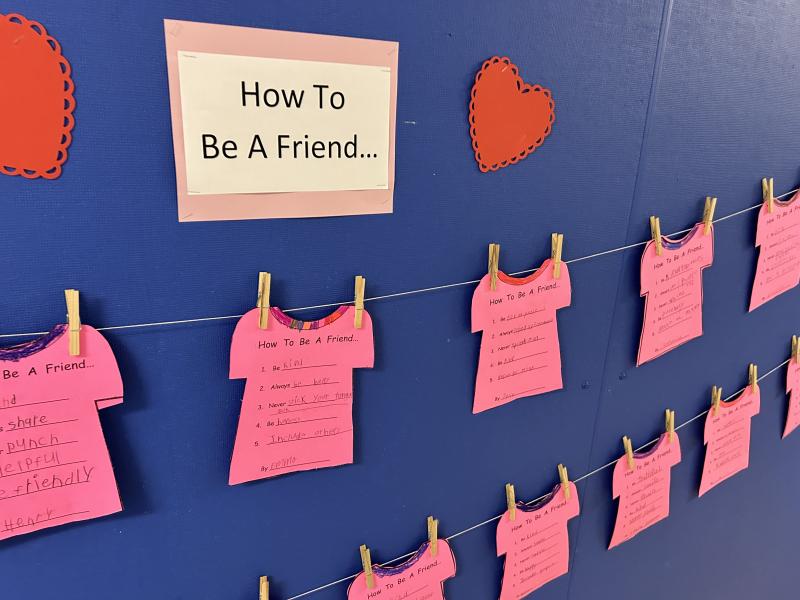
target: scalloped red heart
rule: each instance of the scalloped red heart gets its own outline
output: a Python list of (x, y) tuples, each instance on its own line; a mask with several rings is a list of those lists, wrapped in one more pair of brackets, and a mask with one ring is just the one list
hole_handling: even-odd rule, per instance
[(72, 139), (74, 100), (70, 65), (62, 55), (60, 45), (50, 36), (42, 25), (17, 14), (0, 15), (0, 90), (4, 90), (0, 97), (0, 173), (33, 179), (40, 177), (50, 179), (58, 177), (67, 158), (67, 149)]
[(476, 75), (471, 94), (469, 121), (473, 148), (480, 170), (484, 172), (497, 170), (519, 161), (539, 147), (550, 133), (555, 116), (551, 91), (539, 85), (527, 85), (519, 75), (519, 70), (508, 58), (495, 56), (485, 61)]

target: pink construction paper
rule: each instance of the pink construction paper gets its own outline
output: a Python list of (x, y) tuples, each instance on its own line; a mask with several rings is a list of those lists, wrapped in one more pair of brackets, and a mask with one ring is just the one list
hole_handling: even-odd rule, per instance
[(551, 260), (547, 258), (536, 272), (524, 278), (516, 278), (499, 271), (495, 292), (491, 290), (489, 274), (483, 276), (474, 293), (472, 303), (472, 333), (483, 331), (475, 387), (473, 413), (478, 413), (507, 403), (519, 398), (540, 394), (562, 388), (561, 359), (556, 314), (556, 310), (570, 305), (571, 293), (569, 268), (562, 262), (559, 280), (554, 278)]
[(566, 500), (563, 487), (559, 483), (546, 498), (531, 506), (518, 502), (515, 513), (515, 520), (511, 522), (509, 511), (505, 512), (498, 523), (496, 538), (498, 556), (506, 555), (500, 596), (500, 600), (517, 600), (568, 572), (570, 552), (567, 521), (578, 515), (580, 510), (577, 487), (570, 481), (570, 499)]
[(70, 356), (68, 336), (62, 324), (43, 337), (14, 347), (0, 349), (0, 500), (0, 540), (67, 523), (95, 518), (121, 511), (122, 505), (97, 410), (122, 403), (123, 387), (115, 357), (106, 340), (92, 327), (83, 324), (80, 333), (81, 356)]
[(267, 329), (259, 329), (259, 309), (250, 310), (238, 322), (232, 338), (230, 379), (247, 378), (230, 469), (229, 485), (305, 470), (353, 463), (352, 381), (354, 368), (371, 368), (373, 364), (373, 336), (371, 319), (365, 310), (360, 330), (354, 327), (354, 306), (342, 306), (325, 318), (317, 321), (295, 321), (275, 307), (271, 307)]
[(785, 428), (782, 437), (785, 438), (795, 429), (800, 425), (800, 365), (793, 357), (788, 364), (786, 383), (786, 392), (789, 398)]
[(773, 213), (769, 213), (766, 201), (759, 210), (756, 238), (756, 244), (760, 249), (749, 309), (751, 311), (779, 295), (797, 286), (800, 281), (800, 202), (796, 202), (800, 191), (787, 201), (774, 200)]
[(703, 234), (704, 224), (698, 223), (684, 237), (679, 239), (662, 236), (662, 254), (658, 257), (654, 240), (647, 244), (641, 260), (641, 296), (645, 297), (645, 310), (637, 362), (637, 366), (664, 354), (703, 333), (702, 308), (703, 294), (702, 271), (713, 263), (713, 225), (708, 235)]
[(703, 496), (708, 491), (723, 481), (748, 467), (749, 462), (751, 418), (760, 412), (760, 389), (753, 390), (749, 384), (737, 399), (727, 402), (720, 402), (715, 416), (713, 408), (707, 414), (704, 431), (704, 442), (706, 446), (706, 453), (699, 491), (699, 496)]
[[(179, 221), (196, 221), (312, 217), (389, 213), (393, 211), (393, 200), (398, 57), (399, 43), (393, 42), (192, 22), (164, 19), (177, 188)], [(181, 108), (178, 51), (190, 51), (269, 58), (315, 61), (391, 67), (389, 173), (389, 189), (382, 190), (205, 195), (188, 195)]]
[(666, 433), (662, 434), (652, 449), (639, 453), (634, 453), (634, 469), (629, 469), (626, 454), (619, 458), (616, 463), (613, 475), (613, 498), (619, 498), (618, 512), (609, 550), (629, 540), (652, 525), (668, 517), (669, 511), (671, 468), (682, 460), (678, 433), (674, 432), (671, 442)]
[(433, 556), (427, 541), (411, 558), (396, 566), (388, 567), (373, 565), (374, 587), (369, 590), (366, 586), (366, 575), (362, 572), (353, 580), (348, 589), (348, 600), (372, 600), (380, 598), (382, 600), (444, 600), (444, 581), (456, 575), (456, 564), (454, 555), (446, 540), (437, 539), (437, 555)]

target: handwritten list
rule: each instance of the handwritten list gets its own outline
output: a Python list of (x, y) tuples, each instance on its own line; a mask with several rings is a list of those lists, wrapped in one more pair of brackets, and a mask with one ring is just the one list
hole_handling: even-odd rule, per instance
[(779, 295), (797, 286), (800, 281), (800, 202), (796, 202), (800, 192), (785, 202), (774, 200), (771, 214), (765, 202), (759, 209), (756, 238), (756, 244), (760, 249), (749, 309), (751, 311)]
[(371, 320), (365, 310), (361, 329), (354, 328), (354, 307), (341, 307), (326, 318), (316, 321), (296, 321), (272, 307), (266, 330), (258, 327), (259, 309), (253, 309), (241, 318), (233, 335), (230, 378), (247, 378), (228, 480), (231, 485), (293, 472), (353, 463), (353, 368), (373, 366), (373, 345)]
[(513, 522), (507, 510), (502, 516), (497, 527), (497, 555), (506, 557), (500, 596), (500, 600), (515, 600), (522, 598), (551, 581), (567, 573), (569, 566), (569, 541), (567, 525), (568, 520), (579, 515), (580, 510), (577, 487), (570, 481), (570, 498), (565, 497), (565, 488), (559, 483), (548, 496), (535, 505), (528, 506), (523, 503), (517, 503)]
[(654, 240), (648, 243), (641, 259), (641, 295), (645, 297), (645, 311), (637, 361), (637, 366), (664, 354), (686, 342), (703, 334), (702, 311), (703, 288), (702, 283), (702, 271), (713, 263), (713, 225), (708, 235), (704, 235), (704, 224), (698, 223), (680, 240), (662, 237), (662, 254), (658, 256)]
[(706, 445), (706, 451), (699, 493), (700, 497), (723, 481), (748, 467), (749, 463), (751, 418), (760, 412), (760, 389), (748, 385), (737, 399), (726, 402), (720, 402), (716, 410), (712, 407), (707, 414), (704, 431), (704, 441)]
[(401, 564), (393, 567), (384, 567), (373, 564), (374, 587), (367, 588), (366, 575), (362, 572), (357, 576), (348, 589), (348, 600), (445, 600), (444, 591), (444, 582), (456, 575), (456, 564), (454, 555), (447, 541), (438, 538), (436, 554), (431, 551), (430, 545), (427, 541), (413, 556)]
[(609, 549), (624, 543), (651, 526), (669, 516), (669, 508), (671, 476), (671, 468), (680, 462), (681, 458), (680, 444), (678, 434), (674, 431), (671, 442), (667, 433), (662, 434), (652, 450), (633, 454), (634, 468), (629, 468), (627, 456), (624, 455), (617, 460), (613, 475), (613, 498), (619, 498), (618, 511)]
[(60, 324), (43, 337), (24, 344), (0, 350), (0, 540), (63, 524), (107, 515), (123, 510), (97, 410), (122, 403), (122, 383), (114, 355), (105, 339), (87, 324), (81, 327), (81, 356), (70, 357), (66, 327)]
[(517, 279), (499, 271), (496, 290), (491, 290), (489, 275), (484, 276), (474, 292), (472, 304), (472, 333), (482, 332), (479, 360), (476, 378), (473, 413), (478, 413), (507, 403), (519, 398), (540, 394), (562, 388), (561, 358), (556, 315), (556, 310), (568, 306), (572, 300), (568, 265), (561, 263), (559, 279), (554, 278), (552, 261), (548, 259), (531, 276)]

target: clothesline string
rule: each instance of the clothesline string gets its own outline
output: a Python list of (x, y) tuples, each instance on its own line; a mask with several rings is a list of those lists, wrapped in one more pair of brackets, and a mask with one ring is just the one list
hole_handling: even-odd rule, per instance
[[(112, 326), (98, 327), (97, 331), (113, 331), (144, 328), (168, 326), (239, 319), (244, 315), (231, 315), (217, 316)], [(390, 299), (478, 284), (480, 279), (464, 281), (363, 298), (365, 302)], [(567, 265), (647, 245), (649, 240), (619, 247), (564, 261)], [(347, 301), (321, 304), (287, 309), (283, 311), (287, 313), (326, 308), (331, 308), (351, 304), (352, 300)], [(762, 206), (763, 202), (713, 220), (714, 225), (757, 209)], [(33, 332), (0, 334), (0, 339), (8, 338), (38, 336), (49, 333), (45, 332)], [(514, 276), (525, 275), (535, 272), (538, 268), (532, 268), (508, 274)], [(800, 190), (798, 187), (774, 198), (782, 199)], [(671, 237), (688, 233), (691, 228), (668, 234), (664, 237)]]
[[(285, 600), (296, 600), (354, 579), (361, 573), (357, 573), (352, 575), (339, 579), (290, 597)], [(503, 513), (478, 523), (444, 538), (447, 542), (497, 521), (503, 517)], [(576, 484), (586, 480), (615, 465), (618, 460), (613, 460), (571, 481)], [(709, 409), (707, 409), (675, 427), (676, 431), (681, 429), (708, 414)], [(756, 379), (757, 383), (768, 377), (789, 363), (789, 358)], [(404, 560), (416, 554), (416, 550), (379, 564), (384, 565), (390, 565)], [(656, 443), (660, 439), (657, 437), (635, 449), (634, 452), (641, 452)], [(524, 503), (527, 507), (547, 498), (550, 494), (546, 494)], [(745, 386), (721, 400), (727, 402), (745, 390)]]

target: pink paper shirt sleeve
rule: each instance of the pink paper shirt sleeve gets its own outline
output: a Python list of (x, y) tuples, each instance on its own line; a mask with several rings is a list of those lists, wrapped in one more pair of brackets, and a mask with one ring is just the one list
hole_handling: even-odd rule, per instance
[(471, 329), (472, 333), (476, 333), (485, 329), (488, 312), (487, 308), (489, 300), (489, 294), (491, 293), (489, 276), (485, 274), (475, 289), (472, 299), (471, 310)]
[(508, 546), (512, 525), (509, 516), (508, 510), (502, 514), (496, 530), (496, 548), (498, 557), (505, 555), (508, 550)]
[(713, 406), (706, 417), (704, 425), (704, 445), (708, 446), (710, 440), (714, 438), (717, 427), (718, 420), (711, 418), (713, 411)]
[[(560, 269), (560, 285), (555, 288), (553, 292), (554, 296), (554, 301), (555, 307), (559, 309), (567, 307), (571, 305), (571, 280), (568, 265), (562, 262)], [(548, 267), (552, 269), (552, 265), (548, 265)]]
[(103, 376), (87, 378), (87, 384), (93, 388), (90, 393), (91, 397), (97, 398), (96, 403), (98, 409), (103, 409), (123, 403), (123, 385), (121, 375), (113, 351), (105, 338), (95, 329), (87, 325), (81, 325), (81, 344), (85, 349), (87, 354), (92, 356), (92, 366)]
[(760, 412), (760, 389), (758, 393), (753, 394), (752, 401), (749, 406), (749, 411), (748, 413), (751, 418), (759, 414)]
[(238, 321), (232, 337), (230, 357), (230, 379), (245, 379), (251, 374), (250, 370), (253, 360), (253, 354), (250, 350), (253, 343), (253, 323), (250, 321), (256, 321), (256, 328), (259, 317), (260, 309), (250, 311)]
[(668, 463), (670, 467), (677, 465), (681, 462), (682, 458), (680, 447), (680, 442), (676, 432), (674, 436), (673, 442), (676, 443), (675, 451), (667, 454), (668, 459)]
[(576, 517), (580, 514), (580, 506), (579, 497), (576, 484), (574, 482), (570, 482), (571, 496), (570, 500), (568, 503), (568, 508), (566, 518), (569, 519)]
[(646, 245), (641, 258), (640, 269), (640, 296), (646, 296), (653, 286), (654, 279), (652, 264), (653, 261), (656, 256), (654, 248), (654, 243), (651, 239)]
[(772, 229), (773, 221), (771, 220), (767, 221), (766, 218), (768, 214), (767, 204), (766, 202), (761, 205), (757, 214), (756, 238), (755, 245), (759, 247), (763, 246), (770, 236), (770, 230)]
[(703, 244), (700, 246), (703, 257), (703, 268), (709, 267), (713, 264), (714, 258), (714, 251), (715, 229), (713, 224), (712, 224), (708, 235), (711, 241), (710, 243)]
[(612, 484), (612, 498), (615, 499), (619, 498), (626, 486), (626, 480), (623, 476), (624, 472), (627, 468), (627, 463), (624, 455), (616, 461), (613, 473)]
[(371, 317), (365, 309), (362, 318), (362, 326), (359, 330), (353, 326), (353, 335), (355, 336), (356, 344), (353, 355), (352, 367), (357, 368), (373, 368), (374, 364), (374, 350), (373, 329)]
[(453, 577), (456, 575), (456, 563), (455, 556), (449, 544), (446, 540), (439, 538), (437, 542), (438, 550), (437, 557), (433, 560), (437, 560), (440, 564), (436, 566), (438, 575), (440, 578), (440, 582)]

